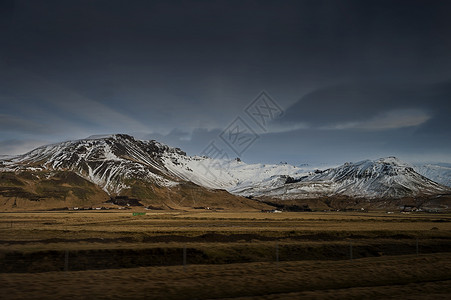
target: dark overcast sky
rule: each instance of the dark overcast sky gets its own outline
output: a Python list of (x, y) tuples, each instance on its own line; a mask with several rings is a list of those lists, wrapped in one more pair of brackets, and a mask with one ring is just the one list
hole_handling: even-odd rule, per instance
[[(238, 117), (259, 136), (255, 142), (239, 154), (247, 162), (340, 162), (394, 155), (406, 160), (451, 161), (451, 1), (338, 1), (110, 1), (22, 1), (0, 0), (0, 154), (18, 154), (42, 144), (106, 133), (130, 133), (139, 138), (153, 138), (184, 149), (190, 154), (200, 154), (213, 140), (230, 156), (237, 156), (221, 138), (221, 133)], [(285, 114), (260, 127), (244, 110), (262, 91), (266, 91)]]

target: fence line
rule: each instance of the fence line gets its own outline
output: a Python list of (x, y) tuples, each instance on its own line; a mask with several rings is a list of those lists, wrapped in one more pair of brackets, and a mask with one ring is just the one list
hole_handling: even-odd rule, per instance
[[(4, 253), (0, 260), (0, 272), (30, 272), (87, 270), (121, 268), (128, 268), (146, 266), (159, 266), (182, 265), (184, 270), (187, 271), (188, 259), (190, 264), (219, 264), (251, 262), (275, 262), (278, 267), (281, 261), (318, 260), (352, 260), (360, 258), (393, 255), (420, 255), (420, 241), (417, 237), (414, 241), (402, 245), (394, 243), (358, 244), (354, 242), (335, 244), (326, 244), (317, 248), (308, 244), (281, 244), (277, 241), (274, 245), (249, 244), (226, 246), (215, 252), (209, 252), (207, 248), (199, 248), (193, 247), (188, 249), (187, 244), (181, 247), (130, 249), (122, 249), (65, 250), (61, 251), (56, 250), (40, 251), (30, 253), (14, 251)], [(442, 244), (426, 244), (422, 247), (423, 253), (450, 252), (451, 248), (449, 243)]]

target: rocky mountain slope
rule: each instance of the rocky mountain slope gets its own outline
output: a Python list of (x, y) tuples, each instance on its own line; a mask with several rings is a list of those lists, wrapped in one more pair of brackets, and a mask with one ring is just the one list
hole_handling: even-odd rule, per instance
[(254, 186), (245, 188), (238, 191), (240, 194), (250, 196), (269, 196), (282, 199), (295, 199), (343, 196), (354, 198), (379, 199), (397, 199), (407, 197), (413, 197), (446, 194), (450, 192), (449, 188), (439, 184), (415, 172), (413, 168), (393, 157), (389, 157), (372, 161), (368, 160), (355, 163), (346, 163), (339, 167), (327, 169), (323, 171), (318, 170), (302, 177), (292, 178), (285, 176), (276, 177), (271, 180), (271, 184)]
[(447, 163), (432, 163), (422, 164), (418, 163), (413, 165), (414, 170), (420, 174), (436, 182), (446, 186), (451, 187), (451, 164)]
[(119, 194), (124, 189), (128, 187), (126, 182), (137, 178), (161, 186), (174, 186), (178, 178), (174, 177), (165, 169), (161, 159), (162, 155), (166, 155), (172, 152), (184, 155), (179, 149), (172, 148), (154, 141), (139, 141), (130, 136), (117, 134), (101, 138), (90, 138), (81, 140), (71, 141), (40, 147), (28, 153), (3, 161), (3, 168), (16, 171), (21, 170), (65, 170), (69, 170), (78, 174), (82, 177), (99, 186), (111, 195)]
[[(0, 197), (12, 207), (12, 198), (26, 199), (30, 201), (40, 201), (44, 199), (64, 199), (68, 206), (73, 202), (88, 201), (101, 202), (109, 198), (126, 197), (136, 199), (144, 204), (162, 208), (202, 207), (253, 208), (259, 209), (263, 207), (262, 203), (241, 197), (287, 200), (344, 197), (359, 199), (399, 199), (409, 197), (433, 197), (450, 193), (450, 188), (439, 184), (419, 174), (410, 166), (393, 157), (350, 163), (321, 171), (309, 166), (298, 167), (285, 164), (247, 164), (239, 160), (220, 160), (197, 156), (188, 156), (178, 148), (173, 148), (155, 141), (141, 141), (127, 135), (116, 134), (108, 136), (96, 137), (44, 146), (23, 155), (0, 159), (0, 171), (4, 179), (0, 183)], [(83, 191), (77, 190), (79, 185), (83, 186)], [(61, 176), (69, 179), (61, 181)]]
[[(215, 190), (194, 184), (180, 177), (176, 173), (165, 167), (165, 162), (169, 161), (177, 165), (177, 159), (187, 155), (179, 149), (169, 147), (155, 141), (143, 141), (137, 140), (130, 136), (118, 134), (104, 137), (96, 137), (44, 146), (23, 155), (0, 160), (0, 172), (6, 176), (15, 177), (15, 185), (2, 180), (3, 186), (0, 195), (3, 199), (3, 203), (11, 203), (11, 198), (42, 202), (41, 199), (54, 199), (52, 190), (45, 194), (39, 194), (37, 186), (41, 185), (43, 180), (52, 180), (61, 172), (70, 173), (73, 178), (78, 178), (87, 182), (99, 189), (103, 190), (102, 199), (109, 198), (124, 197), (137, 199), (146, 205), (159, 208), (207, 207), (216, 208), (252, 208), (259, 209), (267, 206), (258, 202), (232, 195), (224, 190)], [(23, 182), (21, 177), (34, 177), (33, 181)], [(73, 201), (65, 204), (71, 205)]]

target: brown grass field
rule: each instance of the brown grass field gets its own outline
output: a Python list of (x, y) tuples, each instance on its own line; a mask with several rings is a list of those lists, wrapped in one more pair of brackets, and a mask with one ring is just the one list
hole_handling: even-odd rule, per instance
[(199, 211), (149, 211), (144, 215), (134, 216), (131, 211), (43, 212), (7, 212), (0, 215), (0, 299), (221, 299), (225, 298), (244, 299), (378, 299), (396, 298), (411, 299), (449, 299), (451, 295), (451, 215), (447, 214), (359, 212), (305, 212), (276, 214), (255, 212), (219, 212)]

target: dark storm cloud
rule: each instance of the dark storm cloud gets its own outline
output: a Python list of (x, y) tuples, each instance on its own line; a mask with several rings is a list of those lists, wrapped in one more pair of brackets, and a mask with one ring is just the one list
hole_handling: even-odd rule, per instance
[(316, 128), (331, 129), (387, 129), (414, 126), (426, 123), (431, 131), (451, 127), (451, 121), (449, 117), (451, 110), (450, 100), (451, 96), (451, 83), (428, 85), (420, 84), (407, 86), (403, 84), (352, 84), (335, 86), (319, 89), (304, 96), (297, 102), (286, 109), (286, 113), (278, 122), (289, 124), (303, 123)]
[(451, 82), (445, 82), (438, 84), (394, 84), (380, 83), (376, 84), (360, 83), (333, 86), (319, 89), (306, 95), (286, 109), (284, 116), (276, 121), (273, 127), (287, 128), (287, 133), (267, 139), (279, 140), (279, 144), (297, 144), (296, 151), (300, 157), (305, 156), (311, 160), (310, 154), (321, 157), (327, 162), (362, 159), (370, 157), (376, 158), (395, 154), (413, 160), (450, 160), (451, 144)]
[(447, 1), (139, 1), (15, 1), (1, 0), (0, 5), (0, 91), (1, 117), (0, 140), (59, 140), (86, 136), (98, 133), (129, 132), (144, 137), (154, 137), (175, 146), (185, 147), (193, 154), (200, 151), (236, 117), (243, 114), (244, 108), (263, 90), (267, 90), (286, 111), (285, 118), (276, 123), (245, 155), (255, 159), (272, 160), (274, 155), (285, 157), (310, 157), (330, 155), (329, 151), (317, 149), (334, 149), (354, 156), (391, 151), (402, 154), (424, 141), (437, 146), (434, 151), (444, 153), (450, 149), (445, 141), (448, 137), (449, 87), (442, 83), (451, 81), (451, 2)]
[(53, 132), (46, 127), (42, 124), (18, 117), (7, 115), (0, 114), (0, 126), (4, 132), (23, 132), (35, 134), (50, 134)]

